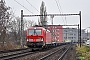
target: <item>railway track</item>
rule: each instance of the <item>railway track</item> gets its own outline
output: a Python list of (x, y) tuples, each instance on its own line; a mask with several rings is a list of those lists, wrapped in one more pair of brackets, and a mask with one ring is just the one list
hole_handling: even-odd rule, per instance
[(33, 52), (32, 51), (32, 50), (28, 48), (23, 48), (25, 49), (20, 49), (10, 50), (4, 51), (0, 51), (0, 60), (9, 60), (22, 57), (28, 55), (35, 53)]
[(62, 60), (65, 55), (69, 49), (71, 47), (69, 46), (65, 46), (61, 48), (47, 55), (46, 55), (39, 59), (40, 60)]
[(64, 52), (58, 59), (58, 60), (62, 60), (67, 53), (71, 46), (69, 46)]
[(0, 54), (5, 53), (13, 52), (17, 51), (26, 50), (30, 48), (21, 48), (23, 49), (19, 49), (7, 50), (0, 51)]
[[(0, 51), (1, 54), (0, 54), (0, 60), (13, 60), (13, 59), (16, 59), (17, 60), (18, 59), (18, 60), (27, 60), (27, 59), (33, 60), (34, 59), (34, 60), (62, 60), (65, 55), (70, 47), (70, 46), (69, 46), (68, 45), (66, 46), (66, 45), (65, 46), (57, 47), (57, 48), (54, 48), (54, 50), (53, 49), (47, 50), (47, 51), (36, 51), (37, 50), (33, 51), (30, 49), (27, 48), (27, 49), (16, 50), (15, 52), (14, 50), (4, 51), (2, 52)], [(51, 51), (51, 53), (49, 52), (48, 51)], [(57, 48), (59, 48), (57, 49)], [(50, 53), (48, 54), (48, 53)], [(41, 55), (43, 55), (41, 56)], [(56, 49), (56, 50), (55, 50)], [(47, 52), (48, 52), (48, 53)], [(2, 55), (1, 55), (2, 54)], [(34, 57), (33, 56), (34, 56)], [(26, 58), (25, 58), (26, 57)]]

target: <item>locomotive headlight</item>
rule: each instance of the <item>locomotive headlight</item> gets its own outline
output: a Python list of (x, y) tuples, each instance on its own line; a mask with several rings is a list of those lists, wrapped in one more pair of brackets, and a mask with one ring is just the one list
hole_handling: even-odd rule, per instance
[(29, 41), (28, 38), (27, 41)]
[(43, 41), (43, 38), (40, 40)]

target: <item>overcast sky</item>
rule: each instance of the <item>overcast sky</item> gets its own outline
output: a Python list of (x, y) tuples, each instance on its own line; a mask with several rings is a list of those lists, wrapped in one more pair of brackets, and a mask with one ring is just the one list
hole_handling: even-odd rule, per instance
[[(56, 14), (58, 13), (58, 15), (61, 11), (62, 12), (66, 14), (67, 13), (71, 13), (71, 14), (75, 13), (78, 14), (80, 10), (82, 14), (82, 29), (84, 29), (87, 28), (89, 30), (90, 33), (90, 28), (88, 28), (87, 27), (90, 27), (90, 0), (58, 0), (54, 1), (56, 0), (16, 0), (17, 1), (16, 3), (15, 0), (8, 0), (4, 0), (6, 1), (6, 5), (11, 7), (14, 12), (15, 10), (15, 15), (18, 16), (20, 16), (21, 10), (22, 8), (24, 12), (24, 14), (28, 14), (29, 15), (33, 13), (34, 14), (39, 14), (40, 8), (42, 1), (44, 1), (46, 8), (48, 14), (51, 14), (49, 13), (53, 14), (57, 13)], [(58, 16), (57, 18), (55, 15), (54, 20), (54, 24), (60, 25), (58, 24), (63, 25), (65, 24), (70, 25), (79, 24), (79, 16), (68, 16), (64, 17), (66, 16), (62, 17)], [(28, 19), (33, 20), (37, 22), (38, 18), (39, 17), (32, 17), (30, 18), (25, 18)], [(48, 24), (51, 24), (51, 21), (49, 16), (48, 19)], [(59, 3), (57, 4), (61, 7), (59, 7), (60, 8), (60, 12), (59, 12), (58, 5), (57, 7), (56, 1)], [(26, 1), (28, 1), (36, 8), (34, 8)], [(21, 5), (25, 6), (25, 8), (24, 8), (17, 3), (18, 1)], [(26, 8), (29, 10), (24, 9)], [(30, 11), (32, 12), (29, 12)]]

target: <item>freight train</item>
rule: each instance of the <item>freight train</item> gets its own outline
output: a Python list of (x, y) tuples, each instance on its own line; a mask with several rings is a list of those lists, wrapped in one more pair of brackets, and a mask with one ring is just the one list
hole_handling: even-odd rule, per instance
[(53, 43), (52, 40), (52, 34), (49, 30), (42, 27), (37, 26), (33, 26), (29, 28), (26, 30), (26, 42), (27, 40), (26, 44), (28, 47), (33, 48), (42, 48), (51, 47), (57, 45), (65, 44), (65, 41), (64, 43), (60, 42), (62, 43), (58, 42), (60, 43), (56, 42), (58, 43)]

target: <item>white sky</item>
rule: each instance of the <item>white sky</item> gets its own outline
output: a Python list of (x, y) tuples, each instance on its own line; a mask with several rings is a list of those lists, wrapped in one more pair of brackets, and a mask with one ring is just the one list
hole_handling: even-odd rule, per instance
[[(34, 13), (32, 14), (39, 14), (38, 10), (39, 11), (40, 11), (41, 2), (44, 1), (47, 11), (48, 14), (51, 14), (49, 13), (53, 14), (57, 13), (55, 14), (59, 13), (58, 14), (60, 13), (56, 3), (56, 1), (59, 2), (58, 5), (60, 3), (61, 8), (60, 9), (61, 12), (65, 13), (69, 13), (73, 14), (74, 13), (78, 14), (80, 10), (82, 13), (82, 29), (84, 29), (87, 28), (89, 30), (90, 33), (90, 28), (88, 28), (87, 27), (90, 27), (90, 23), (89, 25), (90, 21), (90, 14), (89, 16), (90, 12), (90, 0), (55, 0), (57, 1), (53, 0), (29, 0), (25, 1), (27, 0), (15, 0), (17, 1), (24, 6), (29, 10), (32, 12)], [(60, 25), (58, 24), (63, 25), (65, 24), (70, 25), (79, 24), (79, 16), (67, 16), (65, 20), (65, 17), (61, 17), (57, 16), (59, 17), (54, 17), (54, 24)], [(13, 0), (4, 0), (6, 1), (6, 5), (11, 7), (14, 12), (15, 10), (15, 15), (18, 16), (20, 16), (21, 12), (20, 12), (22, 8), (24, 12), (24, 14), (28, 14), (29, 15), (33, 13), (31, 13), (17, 3)], [(31, 17), (33, 18), (29, 18), (27, 19), (34, 20), (37, 22), (38, 18), (39, 17)], [(36, 11), (32, 6), (27, 3), (27, 1), (28, 1), (37, 9)], [(48, 19), (48, 24), (51, 24), (51, 21), (49, 16)]]

